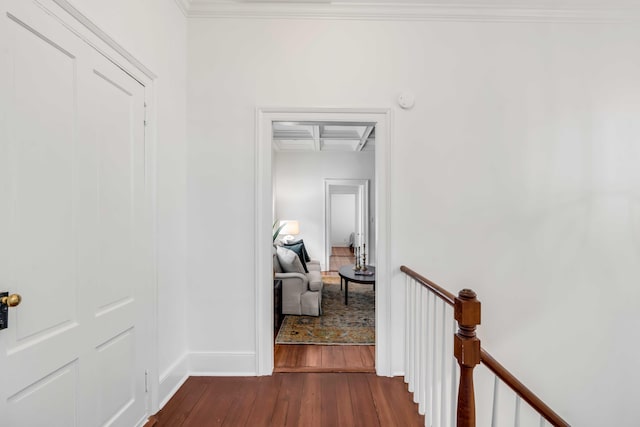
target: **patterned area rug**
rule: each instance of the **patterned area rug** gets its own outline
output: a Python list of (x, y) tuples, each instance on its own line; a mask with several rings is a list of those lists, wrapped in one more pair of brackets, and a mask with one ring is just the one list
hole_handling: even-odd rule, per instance
[(333, 276), (332, 273), (323, 273), (322, 276), (322, 280), (324, 284), (340, 284), (340, 277), (339, 277), (336, 272)]
[(349, 306), (344, 305), (344, 291), (340, 291), (339, 278), (336, 284), (324, 282), (322, 301), (323, 314), (319, 317), (286, 315), (276, 339), (277, 344), (326, 344), (370, 345), (375, 344), (375, 294), (371, 285), (364, 285), (353, 283), (349, 283)]

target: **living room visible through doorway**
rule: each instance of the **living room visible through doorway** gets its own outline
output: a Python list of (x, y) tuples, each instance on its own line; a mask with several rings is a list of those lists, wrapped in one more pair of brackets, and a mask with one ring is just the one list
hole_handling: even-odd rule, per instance
[(273, 243), (275, 348), (274, 363), (276, 371), (291, 370), (328, 370), (373, 371), (375, 356), (375, 288), (369, 285), (350, 282), (347, 306), (345, 290), (338, 272), (341, 267), (361, 270), (367, 265), (374, 271), (376, 252), (373, 219), (369, 213), (374, 210), (375, 166), (375, 123), (326, 122), (272, 122), (272, 181), (274, 238)]

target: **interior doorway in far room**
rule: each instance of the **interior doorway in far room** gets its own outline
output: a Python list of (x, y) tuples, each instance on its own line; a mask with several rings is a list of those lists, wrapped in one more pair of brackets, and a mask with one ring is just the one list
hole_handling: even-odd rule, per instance
[(376, 252), (370, 243), (369, 226), (370, 219), (369, 212), (369, 179), (325, 179), (325, 257), (326, 272), (337, 273), (340, 267), (355, 263), (355, 252), (357, 248), (368, 258), (366, 262), (370, 264), (375, 264), (375, 258), (370, 256)]

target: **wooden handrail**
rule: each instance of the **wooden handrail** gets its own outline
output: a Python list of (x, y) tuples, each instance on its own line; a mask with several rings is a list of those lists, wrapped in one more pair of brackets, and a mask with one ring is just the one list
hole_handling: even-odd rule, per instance
[(468, 289), (463, 289), (457, 297), (445, 289), (409, 268), (403, 265), (400, 270), (409, 276), (441, 298), (445, 302), (454, 307), (454, 314), (459, 326), (458, 332), (454, 336), (454, 352), (461, 370), (460, 384), (459, 386), (457, 422), (458, 426), (470, 427), (475, 426), (475, 407), (473, 385), (473, 367), (478, 363), (482, 363), (521, 398), (525, 401), (546, 420), (556, 427), (570, 427), (570, 425), (556, 413), (486, 351), (480, 346), (480, 342), (475, 333), (475, 326), (480, 324), (480, 303), (476, 298), (475, 292)]
[(409, 268), (404, 265), (400, 267), (401, 271), (414, 279), (429, 289), (450, 305), (453, 306), (455, 305), (455, 295), (449, 292), (443, 288), (421, 275)]
[(570, 425), (548, 406), (512, 374), (483, 348), (481, 348), (481, 362), (517, 394), (524, 400), (542, 416), (556, 427), (570, 427)]

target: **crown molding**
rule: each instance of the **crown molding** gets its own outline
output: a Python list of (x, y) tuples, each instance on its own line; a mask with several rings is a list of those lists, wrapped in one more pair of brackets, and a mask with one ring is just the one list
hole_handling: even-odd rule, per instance
[(636, 21), (640, 15), (640, 4), (636, 1), (626, 1), (606, 0), (589, 2), (565, 1), (546, 2), (527, 0), (517, 2), (505, 0), (491, 3), (472, 2), (451, 4), (441, 3), (376, 3), (334, 2), (329, 4), (317, 3), (292, 3), (238, 2), (230, 0), (175, 0), (188, 3), (187, 17), (197, 18), (312, 19), (418, 21), (512, 22), (569, 23), (615, 23)]
[[(105, 51), (105, 46), (110, 49), (132, 65), (150, 80), (155, 80), (158, 76), (122, 45), (94, 23), (94, 21), (85, 15), (67, 0), (35, 0), (36, 4), (48, 13), (56, 17), (62, 24), (79, 37), (104, 55), (113, 62), (121, 66), (121, 61), (115, 58)], [(61, 18), (53, 5), (55, 5), (74, 19), (79, 26)]]

